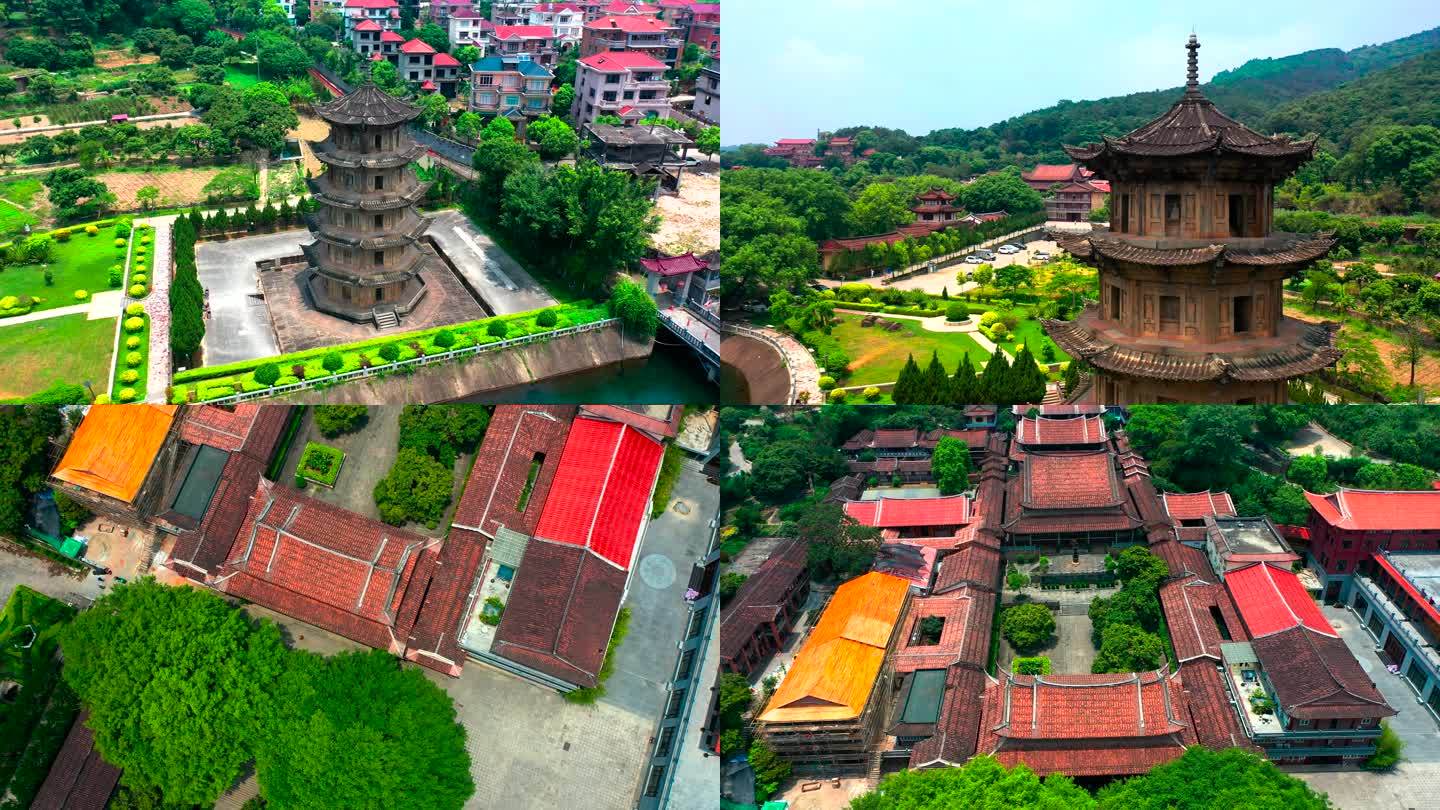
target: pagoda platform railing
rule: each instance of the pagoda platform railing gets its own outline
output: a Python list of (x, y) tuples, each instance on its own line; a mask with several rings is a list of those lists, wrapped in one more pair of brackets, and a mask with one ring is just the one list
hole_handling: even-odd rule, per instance
[[(510, 339), (412, 358), (380, 366), (376, 366), (310, 380), (301, 380), (295, 383), (208, 400), (206, 404), (221, 405), (280, 396), (309, 389), (328, 387), (332, 385), (368, 378), (388, 375), (438, 363), (465, 359), (476, 355), (509, 349), (536, 343), (543, 343), (555, 338), (600, 330), (620, 323), (619, 319), (611, 318), (595, 322)], [(397, 334), (397, 340), (404, 336)]]

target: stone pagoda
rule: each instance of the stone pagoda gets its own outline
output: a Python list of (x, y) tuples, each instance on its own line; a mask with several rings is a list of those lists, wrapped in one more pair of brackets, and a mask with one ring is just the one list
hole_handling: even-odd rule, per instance
[(307, 183), (321, 208), (306, 220), (316, 240), (302, 247), (311, 269), (304, 283), (317, 309), (352, 321), (373, 323), (382, 328), (396, 325), (425, 296), (427, 285), (421, 274), (438, 261), (433, 252), (418, 242), (432, 221), (414, 210), (430, 184), (420, 181), (408, 165), (425, 151), (409, 135), (405, 125), (420, 114), (420, 108), (386, 94), (369, 81), (353, 92), (316, 109), (331, 128), (326, 140), (310, 142), (317, 159), (328, 169)]
[(1116, 404), (1165, 402), (1280, 403), (1287, 401), (1286, 380), (1331, 366), (1342, 355), (1334, 346), (1336, 324), (1308, 324), (1283, 315), (1282, 282), (1326, 255), (1334, 243), (1327, 235), (1302, 235), (1272, 232), (1273, 187), (1313, 156), (1315, 141), (1263, 136), (1225, 115), (1199, 90), (1196, 36), (1190, 35), (1186, 92), (1164, 115), (1124, 136), (1081, 147), (1063, 147), (1077, 162), (1111, 184), (1109, 229), (1098, 229), (1083, 237), (1058, 235), (1059, 246), (1099, 269), (1100, 303), (1090, 305), (1073, 321), (1045, 320), (1044, 329), (1065, 351), (1096, 368), (1095, 384), (1083, 397)]

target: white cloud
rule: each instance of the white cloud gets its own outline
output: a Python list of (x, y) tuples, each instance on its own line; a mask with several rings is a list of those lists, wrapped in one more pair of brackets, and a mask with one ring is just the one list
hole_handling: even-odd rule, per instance
[(786, 40), (776, 54), (774, 61), (779, 76), (784, 76), (787, 83), (793, 86), (801, 86), (804, 79), (819, 79), (854, 74), (863, 67), (864, 57), (857, 51), (839, 51), (822, 49), (813, 39), (791, 38)]

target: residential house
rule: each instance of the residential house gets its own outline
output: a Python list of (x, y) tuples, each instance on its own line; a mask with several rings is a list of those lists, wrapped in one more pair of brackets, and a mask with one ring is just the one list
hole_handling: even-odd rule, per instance
[(557, 53), (555, 32), (551, 28), (541, 25), (497, 25), (489, 34), (489, 46), (486, 52), (499, 55), (503, 57), (509, 56), (528, 55), (531, 60), (548, 67), (554, 67)]
[(580, 54), (582, 58), (607, 52), (638, 52), (646, 54), (663, 63), (666, 69), (673, 67), (684, 45), (675, 27), (657, 18), (637, 15), (613, 15), (600, 18), (586, 24), (582, 38)]
[(535, 0), (499, 0), (491, 5), (491, 21), (497, 26), (523, 26), (528, 24), (530, 13), (539, 3)]
[(400, 78), (412, 84), (418, 85), (420, 90), (428, 92), (439, 92), (447, 98), (454, 98), (460, 79), (459, 75), (460, 63), (448, 53), (437, 52), (435, 48), (417, 37), (400, 46), (400, 58), (397, 66)]
[(669, 83), (664, 77), (665, 65), (647, 54), (632, 52), (608, 52), (582, 57), (577, 64), (575, 99), (569, 115), (577, 125), (591, 124), (600, 115), (616, 115), (629, 124), (651, 116), (668, 117), (671, 111), (669, 100)]
[(806, 546), (796, 540), (786, 540), (746, 579), (729, 604), (722, 610), (721, 631), (721, 666), (724, 671), (750, 675), (773, 655), (781, 650), (789, 637), (791, 628), (810, 592), (810, 583), (806, 568)]
[(718, 125), (720, 121), (720, 64), (718, 58), (709, 65), (702, 69), (696, 82), (692, 112), (696, 118), (704, 122)]
[(401, 21), (398, 0), (346, 0), (343, 7), (344, 23), (344, 38), (354, 43), (353, 33), (357, 24), (365, 20), (370, 20), (383, 29), (399, 31)]
[(1110, 192), (1109, 181), (1090, 179), (1081, 181), (1067, 183), (1058, 187), (1045, 199), (1047, 220), (1079, 222), (1088, 220), (1091, 213), (1104, 207)]
[(583, 127), (589, 145), (585, 151), (588, 156), (605, 167), (628, 172), (638, 177), (648, 177), (657, 180), (657, 193), (674, 193), (679, 191), (683, 169), (691, 163), (682, 153), (694, 143), (681, 132), (661, 126), (623, 126), (601, 125), (591, 122)]
[(696, 3), (691, 8), (692, 15), (686, 38), (687, 43), (697, 45), (714, 59), (718, 59), (720, 52), (720, 3)]
[(1053, 185), (1079, 182), (1089, 179), (1094, 173), (1074, 163), (1057, 165), (1047, 164), (1039, 164), (1032, 171), (1022, 173), (1022, 179), (1032, 188), (1041, 192), (1047, 192)]
[(559, 44), (562, 49), (578, 44), (582, 36), (585, 19), (583, 10), (576, 3), (563, 3), (548, 2), (537, 5), (530, 13), (527, 24), (533, 26), (546, 26), (552, 29)]
[(363, 57), (369, 58), (378, 55), (394, 63), (398, 61), (403, 37), (393, 29), (384, 28), (373, 19), (363, 19), (355, 24), (351, 34), (352, 48)]
[(475, 11), (458, 10), (451, 13), (447, 21), (448, 38), (453, 48), (465, 45), (479, 47), (482, 57), (488, 53), (487, 49), (490, 44), (490, 34), (494, 29), (494, 24)]
[(492, 53), (471, 65), (471, 90), (467, 108), (484, 116), (503, 115), (512, 120), (522, 134), (527, 121), (550, 113), (553, 94), (550, 88), (553, 74), (542, 65), (528, 58), (528, 53), (509, 56)]
[(431, 0), (427, 12), (427, 19), (445, 28), (450, 18), (457, 13), (475, 13), (474, 0)]

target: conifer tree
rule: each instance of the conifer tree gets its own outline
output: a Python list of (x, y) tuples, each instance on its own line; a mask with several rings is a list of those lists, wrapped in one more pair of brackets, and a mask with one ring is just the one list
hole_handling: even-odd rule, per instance
[(957, 405), (982, 404), (986, 401), (978, 394), (978, 382), (975, 368), (968, 352), (963, 354), (951, 382), (949, 394), (950, 402)]
[(902, 369), (892, 390), (892, 400), (897, 404), (916, 404), (921, 372), (912, 355), (907, 355), (907, 361)]
[(1014, 365), (1010, 373), (1011, 389), (1014, 393), (1015, 403), (1038, 403), (1043, 401), (1046, 391), (1047, 380), (1044, 374), (1039, 368), (1033, 355), (1026, 343), (1017, 354)]
[(932, 358), (924, 373), (921, 389), (920, 402), (923, 404), (940, 405), (949, 403), (950, 383), (944, 367), (938, 357), (938, 352), (932, 350)]
[(987, 404), (1006, 405), (1015, 403), (1010, 388), (1010, 362), (1001, 348), (998, 346), (979, 377), (978, 390), (982, 402)]

